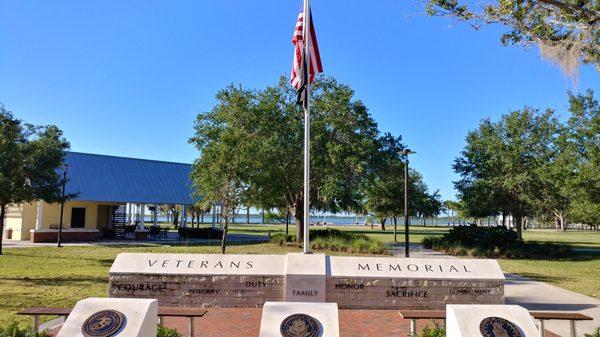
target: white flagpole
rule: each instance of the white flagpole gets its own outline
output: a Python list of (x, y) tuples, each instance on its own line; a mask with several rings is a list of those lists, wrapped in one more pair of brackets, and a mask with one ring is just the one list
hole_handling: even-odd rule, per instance
[(307, 78), (305, 97), (306, 97), (305, 120), (304, 145), (304, 202), (303, 206), (304, 210), (304, 235), (303, 254), (310, 254), (309, 239), (310, 213), (310, 201), (309, 197), (310, 189), (309, 183), (310, 179), (310, 48), (311, 39), (310, 35), (311, 31), (310, 4), (310, 0), (304, 0), (304, 27), (305, 49), (303, 62), (306, 70)]

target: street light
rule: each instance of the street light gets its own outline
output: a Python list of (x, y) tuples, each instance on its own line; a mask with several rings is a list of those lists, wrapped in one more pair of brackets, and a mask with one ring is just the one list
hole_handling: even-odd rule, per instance
[(64, 210), (65, 196), (65, 188), (67, 176), (68, 168), (68, 164), (64, 164), (60, 166), (63, 170), (62, 188), (61, 197), (61, 201), (60, 218), (58, 235), (57, 244), (58, 247), (62, 247), (62, 239), (63, 217)]
[(409, 225), (408, 204), (408, 178), (409, 180), (408, 168), (409, 162), (408, 155), (417, 153), (409, 149), (405, 149), (399, 153), (402, 157), (405, 165), (404, 170), (404, 213), (405, 235), (405, 257), (409, 258)]

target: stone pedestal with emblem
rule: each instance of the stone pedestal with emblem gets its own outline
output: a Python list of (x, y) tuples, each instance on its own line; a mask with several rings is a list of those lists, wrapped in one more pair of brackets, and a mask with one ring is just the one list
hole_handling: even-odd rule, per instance
[(517, 305), (448, 305), (446, 308), (446, 337), (540, 337), (541, 335), (538, 330), (532, 317), (526, 309)]
[(158, 301), (151, 299), (131, 299), (109, 298), (88, 298), (78, 302), (73, 309), (61, 329), (57, 337), (109, 337), (113, 336), (126, 337), (141, 337), (156, 336), (157, 332), (158, 314)]
[(333, 303), (280, 302), (266, 302), (263, 307), (261, 321), (259, 337), (294, 337), (298, 336), (311, 337), (339, 337), (339, 326), (338, 309), (337, 304)]

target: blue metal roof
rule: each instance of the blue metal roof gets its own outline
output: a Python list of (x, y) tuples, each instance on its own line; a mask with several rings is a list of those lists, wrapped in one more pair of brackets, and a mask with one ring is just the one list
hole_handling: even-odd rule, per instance
[(192, 198), (191, 165), (187, 164), (93, 154), (73, 152), (68, 152), (65, 161), (68, 166), (66, 193), (80, 193), (72, 200), (103, 202), (116, 202), (123, 203), (127, 202), (151, 204), (181, 204), (190, 205), (195, 203)]

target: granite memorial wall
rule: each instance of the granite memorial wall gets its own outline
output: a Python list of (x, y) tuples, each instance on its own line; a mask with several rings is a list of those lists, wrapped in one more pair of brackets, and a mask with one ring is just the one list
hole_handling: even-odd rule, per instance
[(504, 277), (496, 260), (468, 259), (424, 259), (381, 257), (341, 257), (318, 254), (305, 255), (292, 253), (284, 255), (156, 254), (141, 254), (123, 253), (118, 256), (109, 272), (109, 296), (125, 298), (157, 298), (160, 305), (179, 306), (260, 307), (267, 301), (308, 302), (336, 302), (339, 308), (364, 309), (368, 308), (389, 309), (442, 309), (447, 304), (504, 304)]

